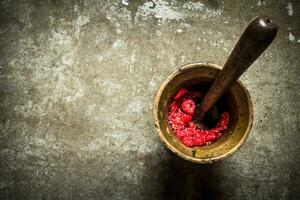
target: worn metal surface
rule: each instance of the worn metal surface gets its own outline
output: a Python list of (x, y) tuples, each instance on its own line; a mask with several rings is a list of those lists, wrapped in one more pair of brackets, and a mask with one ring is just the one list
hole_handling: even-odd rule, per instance
[[(299, 199), (300, 181), (299, 145), (300, 139), (299, 131), (300, 41), (300, 1), (242, 1), (230, 0), (225, 2), (215, 0), (191, 1), (159, 1), (154, 9), (151, 2), (131, 1), (127, 6), (127, 1), (73, 1), (1, 0), (0, 5), (0, 157), (0, 199), (202, 199), (206, 198), (225, 199)], [(231, 157), (213, 165), (196, 165), (174, 156), (162, 144), (152, 125), (151, 113), (153, 97), (160, 84), (179, 65), (194, 62), (210, 62), (222, 65), (248, 22), (258, 14), (271, 15), (279, 25), (279, 33), (273, 44), (242, 78), (252, 96), (254, 107), (254, 126), (249, 138), (242, 148)]]

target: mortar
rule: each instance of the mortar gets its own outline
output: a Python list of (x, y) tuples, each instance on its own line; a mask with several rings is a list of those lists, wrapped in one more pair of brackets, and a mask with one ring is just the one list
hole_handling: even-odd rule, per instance
[(163, 83), (159, 89), (154, 100), (153, 113), (154, 125), (163, 143), (173, 152), (184, 159), (197, 163), (209, 163), (226, 158), (239, 149), (247, 138), (252, 127), (253, 119), (253, 111), (251, 99), (248, 91), (241, 81), (236, 81), (217, 103), (218, 109), (224, 109), (229, 112), (230, 118), (229, 125), (227, 129), (219, 139), (208, 145), (190, 148), (185, 146), (173, 133), (167, 119), (168, 107), (175, 93), (182, 87), (193, 87), (191, 86), (201, 87), (205, 86), (208, 87), (212, 84), (220, 71), (221, 67), (217, 65), (208, 63), (194, 63), (183, 66), (171, 74)]
[[(248, 137), (253, 124), (253, 111), (251, 99), (248, 91), (241, 81), (237, 80), (267, 48), (277, 35), (278, 27), (268, 16), (258, 16), (253, 19), (246, 28), (222, 68), (217, 65), (208, 63), (195, 63), (186, 65), (178, 69), (167, 78), (160, 87), (154, 100), (153, 113), (154, 124), (158, 132), (161, 139), (168, 148), (176, 154), (187, 160), (198, 163), (209, 163), (226, 158), (238, 150)], [(201, 88), (202, 91), (204, 86), (208, 90), (201, 102), (200, 107), (193, 117), (198, 127), (203, 128), (209, 124), (203, 124), (205, 115), (214, 105), (220, 111), (225, 112), (229, 112), (229, 125), (221, 137), (211, 143), (204, 146), (190, 148), (181, 143), (173, 133), (171, 127), (169, 127), (167, 116), (170, 103), (175, 93), (182, 88)]]

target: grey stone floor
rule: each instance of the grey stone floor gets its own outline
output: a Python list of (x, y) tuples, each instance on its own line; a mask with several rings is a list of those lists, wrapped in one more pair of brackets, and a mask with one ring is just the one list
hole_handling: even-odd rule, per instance
[[(269, 0), (255, 0), (251, 1), (229, 0), (176, 1), (158, 0), (155, 9), (150, 1), (129, 1), (31, 0), (1, 0), (0, 8), (0, 199), (277, 199), (300, 199), (300, 148), (300, 104), (300, 2), (296, 0), (283, 1)], [(281, 28), (273, 44), (241, 79), (249, 89), (253, 100), (255, 112), (254, 127), (245, 145), (229, 159), (210, 165), (197, 165), (176, 157), (164, 147), (154, 129), (151, 116), (152, 103), (154, 95), (162, 81), (179, 66), (193, 62), (210, 62), (222, 65), (248, 22), (255, 16), (262, 14), (272, 16)]]

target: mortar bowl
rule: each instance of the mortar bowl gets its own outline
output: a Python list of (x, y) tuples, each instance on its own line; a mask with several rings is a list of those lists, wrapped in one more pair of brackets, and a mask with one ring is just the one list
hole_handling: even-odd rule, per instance
[(193, 63), (181, 67), (170, 75), (161, 85), (154, 99), (153, 112), (153, 117), (154, 125), (162, 141), (172, 152), (189, 161), (196, 163), (210, 163), (227, 158), (232, 154), (237, 151), (246, 140), (250, 133), (253, 122), (253, 109), (250, 95), (248, 91), (241, 81), (236, 81), (217, 103), (217, 107), (229, 112), (230, 118), (228, 127), (220, 138), (210, 144), (198, 147), (187, 147), (174, 135), (172, 130), (168, 123), (167, 116), (169, 108), (168, 107), (175, 93), (183, 87), (196, 87), (207, 88), (211, 85), (221, 69), (221, 67), (217, 65), (208, 63)]

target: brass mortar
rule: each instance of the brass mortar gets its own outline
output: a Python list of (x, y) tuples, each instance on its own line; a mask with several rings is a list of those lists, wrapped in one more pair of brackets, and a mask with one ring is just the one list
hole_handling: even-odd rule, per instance
[(253, 119), (253, 109), (250, 95), (248, 91), (241, 81), (236, 81), (227, 92), (223, 95), (223, 99), (229, 112), (230, 116), (229, 126), (220, 138), (208, 145), (190, 148), (185, 146), (181, 142), (173, 133), (167, 119), (168, 107), (173, 96), (180, 88), (198, 85), (204, 85), (211, 84), (218, 74), (221, 69), (221, 67), (217, 65), (208, 63), (194, 63), (183, 66), (171, 74), (163, 83), (159, 89), (154, 100), (153, 113), (153, 118), (155, 127), (163, 143), (173, 152), (186, 160), (198, 163), (210, 163), (227, 158), (229, 156), (239, 149), (249, 135), (252, 127)]

